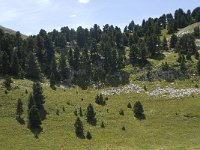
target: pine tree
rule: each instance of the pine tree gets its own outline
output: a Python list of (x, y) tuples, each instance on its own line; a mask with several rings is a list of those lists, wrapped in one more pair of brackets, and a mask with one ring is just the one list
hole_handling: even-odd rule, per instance
[(98, 104), (103, 106), (106, 105), (106, 101), (104, 99), (102, 94), (98, 95), (97, 95), (95, 99), (95, 102)]
[(84, 130), (82, 122), (78, 116), (77, 119), (74, 125), (75, 129), (76, 136), (79, 138), (84, 138), (85, 137), (84, 134)]
[(168, 50), (168, 45), (166, 37), (164, 36), (162, 44), (164, 50)]
[(27, 77), (34, 80), (40, 80), (41, 78), (41, 72), (40, 67), (36, 58), (35, 55), (31, 52), (28, 59), (28, 64), (26, 72), (27, 73)]
[(34, 82), (33, 85), (33, 89), (32, 87), (33, 91), (33, 98), (35, 101), (35, 103), (38, 109), (40, 109), (43, 105), (45, 102), (45, 98), (43, 94), (43, 90), (41, 85), (40, 82)]
[(197, 50), (195, 53), (195, 59), (199, 60), (199, 52)]
[(138, 60), (138, 49), (136, 45), (132, 45), (130, 51), (129, 55), (130, 63), (133, 65), (137, 64)]
[(132, 108), (130, 101), (127, 106), (127, 108)]
[(11, 65), (12, 75), (17, 76), (15, 77), (19, 76), (20, 71), (21, 69), (18, 58), (16, 50), (13, 55), (13, 57)]
[(59, 68), (61, 79), (62, 80), (68, 79), (69, 75), (69, 71), (67, 67), (66, 60), (66, 54), (62, 52), (60, 58), (59, 64)]
[(83, 115), (82, 108), (80, 106), (79, 113), (80, 117), (84, 116)]
[(133, 109), (134, 115), (137, 119), (145, 119), (145, 117), (143, 113), (144, 112), (143, 107), (140, 101), (137, 101), (134, 105)]
[[(53, 72), (55, 79), (55, 81), (58, 81), (60, 77), (59, 73), (58, 72), (57, 64), (55, 56), (52, 58), (51, 67), (50, 66), (51, 70), (51, 74), (52, 74)], [(50, 78), (51, 76), (50, 74)]]
[(70, 48), (69, 50), (68, 61), (71, 68), (74, 68), (74, 58), (72, 49)]
[(124, 116), (124, 112), (123, 109), (120, 109), (119, 114), (123, 116)]
[(197, 72), (199, 76), (200, 74), (200, 60), (198, 60), (197, 65)]
[(32, 94), (31, 92), (28, 98), (28, 113), (32, 107), (33, 106), (35, 105), (35, 101)]
[(89, 140), (93, 139), (92, 138), (92, 136), (90, 132), (88, 131), (86, 135), (86, 138)]
[(194, 28), (194, 36), (196, 37), (200, 37), (200, 30), (199, 26), (198, 26)]
[(105, 128), (105, 125), (103, 121), (102, 120), (101, 127), (101, 128)]
[(3, 84), (6, 89), (9, 90), (11, 89), (11, 83), (13, 83), (12, 79), (10, 78), (12, 77), (7, 76), (4, 80)]
[(9, 75), (10, 73), (10, 63), (8, 55), (6, 52), (3, 52), (2, 61), (2, 71), (3, 75)]
[(16, 112), (17, 118), (21, 119), (21, 115), (23, 114), (23, 104), (21, 99), (19, 98), (17, 103), (17, 107)]
[(178, 40), (178, 37), (174, 34), (173, 33), (170, 39), (170, 46), (171, 50), (173, 47), (174, 49)]
[(76, 47), (74, 51), (74, 70), (77, 71), (79, 70), (80, 64), (80, 51), (79, 47)]
[(87, 108), (87, 114), (86, 112), (87, 122), (92, 125), (96, 125), (96, 117), (95, 119), (96, 113), (95, 114), (94, 109), (92, 105), (93, 104), (89, 104)]
[(53, 72), (52, 72), (50, 76), (50, 87), (53, 89), (55, 89), (55, 83), (56, 85), (55, 76)]
[(185, 73), (187, 69), (185, 62), (185, 58), (184, 55), (183, 55), (180, 62), (180, 70), (182, 74), (186, 74)]
[(41, 128), (40, 125), (42, 124), (41, 121), (39, 113), (37, 108), (34, 104), (29, 111), (28, 120), (28, 127), (32, 129), (33, 127), (33, 129), (40, 128)]

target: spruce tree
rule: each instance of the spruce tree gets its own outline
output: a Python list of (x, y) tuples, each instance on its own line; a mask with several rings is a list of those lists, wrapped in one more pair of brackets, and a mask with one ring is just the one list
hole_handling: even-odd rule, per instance
[(59, 64), (59, 68), (61, 79), (62, 80), (68, 79), (69, 75), (69, 71), (67, 67), (66, 60), (66, 54), (63, 52), (62, 52), (60, 57)]
[(186, 74), (185, 73), (187, 69), (185, 62), (185, 59), (184, 54), (181, 59), (180, 66), (180, 70), (182, 74)]
[(43, 94), (43, 90), (41, 85), (40, 82), (34, 82), (33, 85), (33, 98), (35, 102), (36, 108), (38, 109), (39, 113), (40, 116), (42, 120), (46, 118), (46, 111), (44, 107), (45, 99), (44, 95)]
[(132, 65), (136, 65), (138, 61), (138, 47), (134, 44), (133, 46), (132, 44), (129, 55), (130, 62)]
[(84, 116), (83, 115), (82, 108), (80, 106), (79, 113), (80, 117)]
[(52, 89), (56, 89), (55, 88), (56, 81), (54, 80), (56, 80), (55, 77), (54, 73), (52, 72), (50, 76), (50, 86)]
[(143, 113), (144, 112), (143, 107), (140, 101), (137, 101), (134, 105), (133, 109), (134, 115), (136, 118), (142, 120), (140, 119), (145, 119), (145, 117)]
[(84, 138), (85, 136), (84, 135), (84, 131), (83, 124), (79, 117), (77, 117), (75, 124), (74, 124), (76, 136), (79, 138)]
[(9, 75), (10, 73), (10, 63), (8, 55), (6, 52), (3, 52), (2, 61), (2, 71), (3, 75)]
[(132, 108), (130, 101), (127, 106), (127, 108)]
[(18, 119), (21, 119), (21, 115), (23, 114), (23, 104), (21, 99), (19, 97), (17, 104), (16, 114)]
[(43, 105), (45, 102), (45, 98), (43, 94), (43, 90), (41, 85), (40, 82), (34, 82), (33, 85), (33, 89), (32, 87), (33, 91), (33, 98), (35, 101), (35, 103), (38, 109), (40, 109)]
[(87, 108), (87, 114), (86, 112), (87, 122), (92, 125), (96, 125), (96, 117), (95, 119), (96, 114), (92, 105), (93, 104), (89, 104)]
[(11, 83), (13, 83), (12, 79), (10, 78), (12, 77), (7, 76), (4, 80), (3, 84), (6, 89), (9, 90), (11, 89)]
[(15, 77), (19, 76), (20, 70), (21, 70), (21, 66), (20, 66), (17, 54), (16, 50), (13, 55), (13, 57), (11, 65), (12, 75), (17, 76)]
[(174, 49), (178, 40), (178, 37), (174, 34), (173, 33), (170, 39), (170, 46), (171, 50), (173, 47)]
[(166, 37), (164, 36), (162, 44), (164, 50), (168, 50), (168, 45)]
[(41, 119), (37, 108), (34, 104), (29, 111), (28, 118), (28, 127), (32, 129), (41, 128), (41, 126), (39, 126), (43, 123), (41, 123)]
[(31, 92), (28, 98), (28, 113), (32, 107), (33, 106), (35, 105), (35, 99), (34, 101), (33, 96)]
[(197, 72), (199, 76), (200, 74), (200, 60), (198, 60), (197, 64), (196, 68), (197, 66)]
[(199, 26), (198, 26), (194, 28), (194, 36), (199, 38), (200, 36), (200, 30)]
[[(57, 64), (55, 56), (53, 56), (50, 69), (51, 69), (51, 74), (53, 73), (55, 78), (55, 81), (58, 81), (60, 76), (59, 75), (58, 71)], [(51, 75), (50, 76), (51, 79)]]
[(34, 80), (40, 80), (41, 78), (41, 72), (40, 67), (36, 58), (34, 54), (31, 52), (28, 58), (28, 64), (26, 72), (27, 73), (27, 77)]
[(102, 120), (101, 127), (101, 128), (105, 128), (105, 125), (103, 121)]
[(93, 139), (92, 138), (92, 136), (90, 132), (88, 131), (86, 135), (86, 138), (89, 140)]

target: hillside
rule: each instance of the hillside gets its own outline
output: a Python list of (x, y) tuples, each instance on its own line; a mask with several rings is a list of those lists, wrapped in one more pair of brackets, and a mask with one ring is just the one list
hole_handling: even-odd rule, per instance
[(200, 50), (198, 44), (200, 37), (200, 29), (195, 30), (195, 34), (191, 34), (196, 26), (200, 26), (200, 6), (192, 12), (185, 12), (181, 9), (176, 10), (174, 14), (164, 14), (158, 18), (151, 18), (142, 21), (142, 25), (135, 24), (132, 20), (123, 31), (118, 27), (106, 24), (103, 28), (96, 24), (90, 29), (79, 26), (76, 30), (65, 26), (59, 31), (55, 30), (48, 32), (43, 29), (36, 35), (23, 39), (19, 36), (15, 36), (16, 31), (1, 27), (7, 34), (1, 34), (0, 43), (0, 150), (34, 150), (38, 149), (47, 150), (67, 149), (72, 150), (92, 150), (96, 149), (101, 150), (181, 150), (200, 149), (200, 99)]
[[(27, 117), (26, 113), (27, 109), (27, 102), (28, 96), (31, 91), (32, 82), (27, 80), (14, 80), (13, 89), (6, 94), (4, 88), (0, 87), (0, 133), (0, 149), (4, 150), (7, 149), (28, 149), (32, 150), (37, 149), (76, 149), (86, 149), (90, 150), (97, 149), (112, 149), (129, 150), (136, 149), (140, 150), (157, 149), (199, 149), (200, 121), (200, 107), (199, 95), (195, 93), (188, 96), (179, 98), (175, 97), (171, 98), (165, 95), (152, 96), (140, 93), (131, 92), (133, 93), (114, 95), (107, 95), (108, 97), (107, 105), (103, 106), (98, 105), (94, 102), (96, 94), (104, 90), (102, 89), (95, 89), (81, 90), (79, 87), (66, 89), (59, 88), (55, 91), (51, 89), (44, 84), (43, 87), (46, 100), (45, 106), (48, 112), (47, 119), (42, 123), (43, 131), (39, 134), (39, 139), (35, 139), (34, 136), (28, 128), (27, 130)], [(84, 132), (90, 131), (92, 135), (92, 140), (83, 139), (79, 139), (75, 136), (74, 129), (74, 124), (76, 117), (74, 114), (74, 110), (78, 110), (79, 115), (79, 108), (82, 107), (84, 115), (89, 102), (93, 104), (96, 113), (97, 121), (97, 125), (95, 126), (88, 125), (86, 121), (86, 116), (80, 117), (84, 124)], [(134, 83), (141, 87), (146, 84), (149, 92), (156, 89), (156, 86), (160, 85), (162, 89), (167, 86), (181, 89), (181, 87), (188, 88), (192, 87), (196, 84), (200, 85), (199, 79), (177, 82), (173, 84), (162, 82), (153, 83), (143, 82)], [(133, 105), (139, 99), (143, 104), (146, 120), (140, 121), (135, 118), (132, 109), (126, 107), (129, 102)], [(24, 110), (24, 114), (23, 117), (26, 123), (25, 125), (20, 125), (15, 119), (17, 97), (22, 98)], [(121, 108), (124, 112), (124, 116), (118, 115)], [(102, 121), (104, 122), (105, 128), (100, 127)], [(28, 94), (24, 93), (27, 88)], [(121, 130), (124, 125), (125, 131)], [(58, 110), (60, 114), (56, 114)]]
[[(16, 34), (16, 31), (13, 30), (2, 26), (0, 24), (0, 29), (1, 29), (6, 33), (8, 33), (14, 35)], [(22, 38), (25, 39), (28, 37), (29, 36), (27, 36), (23, 34), (21, 34)]]

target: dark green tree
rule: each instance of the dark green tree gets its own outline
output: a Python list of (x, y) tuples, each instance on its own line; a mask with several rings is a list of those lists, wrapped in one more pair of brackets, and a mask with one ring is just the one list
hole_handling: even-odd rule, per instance
[(132, 108), (130, 101), (127, 106), (127, 108)]
[(50, 76), (50, 86), (52, 89), (56, 89), (55, 88), (56, 81), (54, 73), (52, 72)]
[(197, 68), (197, 72), (199, 76), (200, 74), (200, 60), (199, 59), (196, 66)]
[(162, 46), (164, 50), (168, 50), (168, 43), (166, 38), (165, 35), (162, 42)]
[(74, 124), (76, 136), (79, 138), (84, 138), (85, 136), (84, 135), (84, 131), (83, 124), (79, 117), (77, 117), (75, 124)]
[(106, 101), (104, 99), (102, 94), (98, 95), (95, 97), (95, 102), (98, 104), (103, 106), (106, 105)]
[(66, 60), (66, 54), (62, 52), (60, 57), (59, 64), (59, 70), (61, 78), (61, 80), (64, 80), (69, 78), (69, 71), (67, 67)]
[(21, 119), (21, 115), (23, 114), (23, 104), (21, 98), (19, 98), (17, 104), (16, 115), (18, 119)]
[(103, 121), (102, 120), (101, 127), (101, 128), (105, 128), (105, 125)]
[(20, 66), (17, 54), (16, 50), (13, 55), (12, 63), (11, 64), (11, 68), (12, 72), (11, 70), (13, 76), (14, 76), (18, 77), (20, 73), (21, 69), (21, 66)]
[(92, 136), (90, 132), (88, 131), (86, 135), (86, 138), (89, 140), (93, 139), (92, 138)]
[(35, 103), (38, 109), (45, 103), (45, 98), (43, 94), (43, 90), (41, 85), (40, 82), (34, 82), (33, 85), (33, 97), (35, 101)]
[(123, 116), (124, 116), (124, 112), (123, 109), (120, 109), (119, 114)]
[(37, 108), (34, 104), (29, 111), (28, 118), (28, 126), (30, 129), (34, 129), (41, 128), (41, 123), (42, 125), (41, 119)]
[(40, 116), (43, 121), (46, 117), (46, 111), (44, 107), (45, 99), (44, 95), (43, 94), (43, 90), (41, 85), (40, 82), (34, 82), (33, 85), (33, 89), (32, 87), (33, 91), (33, 98), (35, 102), (35, 105), (38, 110)]
[[(51, 65), (50, 70), (51, 68), (51, 74), (53, 73), (55, 78), (55, 81), (58, 81), (60, 78), (60, 74), (58, 73), (58, 69), (56, 60), (55, 55), (52, 59)], [(51, 76), (51, 75), (50, 75), (50, 76)]]
[(13, 83), (12, 79), (10, 78), (12, 77), (7, 76), (4, 80), (3, 84), (6, 89), (9, 90), (11, 89), (11, 83)]
[(129, 55), (130, 62), (132, 65), (136, 65), (138, 62), (138, 49), (137, 45), (134, 44), (133, 46), (132, 44)]
[(31, 92), (28, 98), (28, 113), (34, 104), (35, 106), (35, 101)]
[(181, 58), (180, 65), (180, 70), (182, 74), (186, 74), (185, 73), (187, 69), (186, 65), (185, 61), (186, 63), (185, 59), (184, 54)]
[(6, 52), (3, 52), (2, 61), (2, 71), (3, 75), (9, 75), (10, 73), (10, 63), (8, 55)]
[(178, 40), (178, 37), (174, 34), (173, 33), (170, 39), (170, 48), (175, 48), (176, 44)]
[(199, 26), (198, 26), (194, 28), (194, 36), (199, 38), (200, 36), (200, 31)]
[(41, 70), (38, 62), (34, 54), (35, 53), (30, 52), (28, 59), (28, 61), (26, 73), (28, 78), (35, 80), (41, 80)]
[(95, 115), (96, 117), (96, 114), (92, 105), (93, 104), (89, 104), (87, 108), (86, 116), (87, 118), (87, 122), (92, 125), (96, 125), (97, 119), (96, 121)]
[(74, 51), (74, 70), (77, 71), (79, 70), (80, 64), (80, 51), (79, 47), (76, 47)]
[(199, 60), (199, 52), (197, 50), (195, 54), (195, 59)]
[(79, 113), (80, 117), (84, 116), (83, 115), (82, 108), (80, 106)]
[(138, 102), (135, 102), (133, 109), (134, 115), (137, 119), (142, 120), (140, 119), (145, 119), (145, 115), (143, 114), (144, 112), (143, 107), (140, 101), (136, 101)]

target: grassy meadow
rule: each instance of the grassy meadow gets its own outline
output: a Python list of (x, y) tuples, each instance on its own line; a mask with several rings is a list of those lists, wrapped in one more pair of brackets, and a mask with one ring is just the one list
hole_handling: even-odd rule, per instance
[[(27, 127), (27, 101), (29, 93), (32, 91), (32, 82), (27, 80), (14, 80), (13, 89), (6, 94), (5, 93), (5, 89), (1, 86), (0, 91), (0, 149), (5, 150), (20, 150), (25, 149), (29, 150), (41, 149), (46, 150), (65, 149), (74, 150), (79, 149), (122, 150), (159, 149), (181, 150), (186, 149), (200, 149), (200, 104), (199, 95), (194, 94), (188, 97), (180, 98), (170, 98), (158, 96), (152, 97), (145, 94), (133, 94), (135, 93), (108, 96), (107, 106), (100, 106), (95, 103), (95, 96), (103, 89), (95, 89), (81, 90), (80, 88), (76, 87), (68, 89), (58, 89), (55, 91), (44, 85), (43, 89), (46, 100), (45, 107), (48, 113), (47, 119), (42, 122), (42, 126), (43, 130), (40, 134), (38, 139), (36, 139), (31, 131)], [(92, 103), (96, 112), (97, 122), (97, 126), (92, 126), (87, 123), (85, 116), (81, 117), (84, 127), (84, 132), (90, 131), (92, 135), (92, 140), (83, 139), (79, 139), (75, 136), (74, 125), (76, 118), (73, 111), (82, 107), (84, 114), (89, 103)], [(146, 120), (139, 121), (134, 116), (132, 109), (126, 108), (129, 101), (132, 105), (139, 99), (143, 105), (146, 118)], [(20, 125), (15, 118), (16, 107), (17, 99), (20, 97), (23, 101), (24, 113), (23, 117), (25, 121), (25, 125)], [(175, 87), (190, 87), (198, 83), (189, 81), (179, 82), (173, 85)], [(153, 89), (158, 83), (149, 83), (149, 89)], [(124, 110), (124, 116), (119, 115), (120, 108)], [(100, 125), (103, 120), (106, 128), (101, 128)], [(160, 82), (160, 84), (164, 86), (171, 83)], [(148, 84), (144, 82), (138, 82), (139, 85)], [(59, 115), (55, 114), (59, 109)], [(121, 130), (124, 125), (125, 131)], [(28, 94), (25, 93), (27, 89)]]

